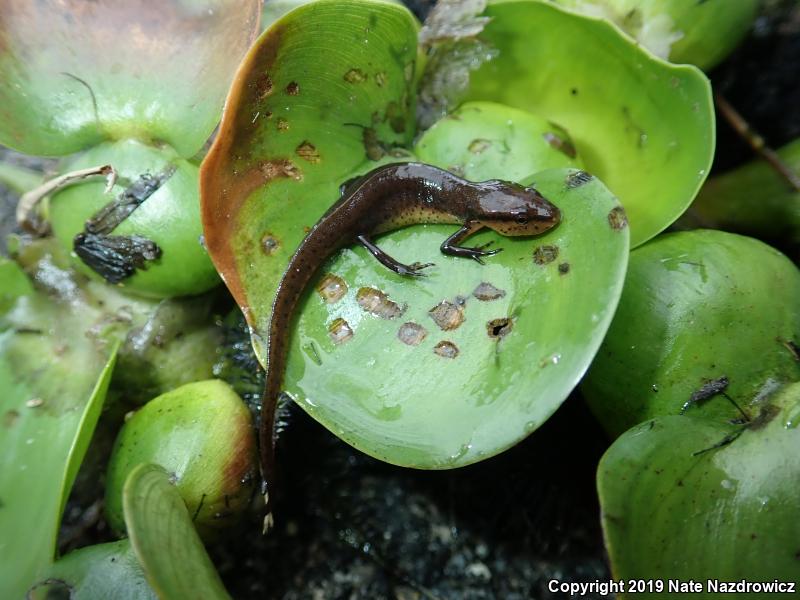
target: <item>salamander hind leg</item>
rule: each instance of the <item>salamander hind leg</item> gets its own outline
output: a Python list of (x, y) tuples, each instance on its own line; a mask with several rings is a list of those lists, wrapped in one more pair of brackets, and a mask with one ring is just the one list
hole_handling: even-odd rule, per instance
[(427, 275), (421, 271), (429, 267), (434, 266), (434, 263), (422, 263), (416, 262), (409, 265), (399, 262), (375, 245), (367, 235), (359, 235), (357, 238), (362, 245), (382, 264), (399, 275), (420, 277)]
[(460, 245), (466, 238), (483, 228), (483, 225), (474, 221), (468, 221), (457, 231), (443, 242), (440, 248), (441, 252), (453, 256), (472, 258), (481, 264), (485, 264), (481, 257), (493, 255), (499, 253), (502, 249), (487, 250), (486, 248), (492, 244), (492, 241), (480, 246), (472, 247), (465, 247)]

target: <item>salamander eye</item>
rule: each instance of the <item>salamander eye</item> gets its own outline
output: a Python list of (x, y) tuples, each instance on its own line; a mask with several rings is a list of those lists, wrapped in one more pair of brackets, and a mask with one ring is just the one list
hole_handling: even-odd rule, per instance
[(522, 214), (521, 215), (517, 215), (515, 219), (516, 223), (520, 224), (521, 225), (527, 224), (528, 220), (526, 215)]

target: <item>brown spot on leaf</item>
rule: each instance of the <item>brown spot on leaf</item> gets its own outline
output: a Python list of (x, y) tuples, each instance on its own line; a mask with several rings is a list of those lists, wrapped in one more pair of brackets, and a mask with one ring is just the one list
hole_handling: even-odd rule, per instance
[(272, 234), (271, 232), (267, 232), (262, 236), (260, 244), (261, 249), (264, 254), (269, 256), (275, 253), (279, 249), (281, 245), (279, 239)]
[(259, 169), (266, 181), (278, 178), (290, 178), (296, 180), (302, 180), (302, 171), (291, 161), (284, 159), (273, 159), (275, 160), (265, 161), (259, 164)]
[(20, 415), (20, 413), (16, 410), (12, 409), (5, 412), (3, 416), (3, 423), (4, 427), (9, 428), (13, 426), (17, 421)]
[(256, 95), (256, 101), (259, 102), (267, 98), (274, 90), (274, 86), (272, 78), (267, 72), (255, 79), (254, 87)]
[(473, 292), (474, 297), (481, 301), (492, 301), (504, 297), (506, 294), (505, 290), (500, 289), (487, 282), (482, 282), (477, 286)]
[(428, 331), (422, 326), (413, 322), (405, 322), (400, 328), (397, 335), (399, 340), (408, 345), (417, 346), (428, 336)]
[(782, 340), (779, 338), (778, 340), (791, 354), (795, 361), (800, 362), (800, 347), (792, 340)]
[(476, 154), (480, 154), (491, 146), (491, 141), (486, 139), (480, 138), (476, 138), (469, 143), (468, 148), (469, 152)]
[(340, 277), (331, 273), (327, 273), (315, 288), (325, 302), (331, 304), (338, 302), (348, 292), (348, 287), (345, 281)]
[(360, 69), (356, 68), (352, 68), (345, 73), (343, 77), (346, 82), (352, 84), (359, 84), (365, 82), (367, 79), (367, 75)]
[(384, 120), (388, 122), (390, 126), (395, 133), (403, 133), (406, 128), (406, 114), (402, 107), (396, 101), (392, 101), (387, 104)]
[(296, 96), (300, 93), (300, 88), (298, 83), (292, 80), (286, 87), (286, 93), (291, 96)]
[(278, 131), (280, 131), (284, 132), (289, 130), (289, 123), (286, 118), (280, 117), (276, 120), (276, 127)]
[(622, 206), (616, 206), (608, 213), (608, 222), (612, 229), (619, 231), (623, 229), (627, 226), (628, 222), (626, 214)]
[(338, 318), (333, 321), (329, 327), (329, 335), (333, 343), (338, 345), (348, 341), (353, 338), (353, 331), (346, 320), (342, 318)]
[(445, 340), (436, 344), (434, 348), (434, 353), (441, 357), (448, 358), (452, 359), (457, 357), (459, 353), (459, 349), (454, 343), (450, 341)]
[(536, 248), (533, 253), (533, 259), (535, 264), (540, 265), (546, 265), (556, 260), (559, 255), (559, 247), (554, 245), (543, 245)]
[(564, 275), (568, 274), (570, 270), (570, 263), (568, 262), (563, 262), (558, 265), (558, 268), (559, 274)]
[(445, 300), (429, 310), (429, 314), (434, 321), (442, 330), (447, 331), (453, 330), (459, 327), (465, 319), (464, 312), (463, 303), (452, 303)]
[(312, 163), (318, 163), (321, 159), (320, 154), (316, 147), (308, 141), (305, 140), (299, 144), (295, 150), (295, 153), (301, 158)]
[(406, 311), (406, 306), (401, 306), (389, 299), (387, 295), (381, 291), (374, 288), (363, 287), (358, 290), (356, 298), (357, 302), (362, 309), (374, 315), (384, 319), (393, 319), (402, 315)]
[(508, 334), (512, 330), (513, 324), (513, 320), (506, 317), (494, 319), (487, 323), (487, 333), (490, 338), (500, 339)]
[(362, 131), (362, 140), (367, 158), (370, 160), (376, 161), (383, 157), (386, 153), (383, 143), (379, 139), (376, 130), (371, 127), (364, 127)]

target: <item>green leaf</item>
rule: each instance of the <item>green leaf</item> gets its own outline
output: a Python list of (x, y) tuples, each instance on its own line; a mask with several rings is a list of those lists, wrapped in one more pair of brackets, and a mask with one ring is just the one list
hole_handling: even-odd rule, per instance
[(169, 476), (163, 468), (154, 465), (142, 464), (131, 471), (124, 486), (123, 499), (125, 522), (132, 546), (145, 572), (147, 580), (160, 598), (195, 598), (200, 600), (230, 599), (219, 577), (198, 536), (189, 513), (178, 491), (172, 484)]
[(274, 23), (261, 37), (246, 56), (231, 89), (219, 134), (201, 169), (201, 195), (205, 242), (215, 264), (255, 331), (266, 331), (273, 294), (286, 264), (304, 236), (304, 226), (312, 226), (338, 196), (338, 185), (367, 160), (367, 152), (380, 153), (396, 144), (408, 144), (414, 136), (412, 87), (416, 61), (416, 22), (405, 8), (381, 2), (345, 0), (337, 2), (315, 2), (298, 8)]
[(415, 146), (415, 153), (421, 161), (441, 167), (473, 181), (478, 181), (495, 175), (506, 180), (517, 181), (533, 173), (550, 168), (581, 166), (576, 158), (574, 145), (564, 131), (541, 118), (521, 110), (489, 102), (471, 102), (463, 105), (451, 114), (438, 121), (424, 133)]
[[(627, 260), (628, 236), (618, 203), (597, 178), (576, 187), (576, 170), (555, 169), (543, 172), (527, 180), (562, 210), (562, 223), (554, 230), (535, 239), (503, 238), (489, 232), (475, 236), (476, 245), (492, 240), (505, 249), (482, 266), (473, 261), (445, 256), (438, 250), (443, 239), (453, 232), (453, 226), (414, 226), (381, 237), (380, 246), (401, 261), (436, 262), (427, 278), (411, 281), (388, 271), (361, 247), (347, 249), (326, 264), (299, 306), (300, 317), (291, 339), (285, 388), (305, 410), (343, 439), (363, 451), (388, 462), (423, 468), (449, 468), (468, 464), (500, 452), (531, 433), (555, 411), (584, 373), (605, 333), (621, 290)], [(379, 290), (405, 311), (394, 319), (381, 318), (365, 311), (357, 299), (364, 289)], [(341, 301), (329, 305), (315, 290), (326, 273), (335, 274), (349, 289)], [(443, 332), (428, 312), (443, 301), (450, 301), (454, 318), (464, 317), (463, 324)], [(406, 322), (424, 328), (428, 335), (417, 345), (406, 344), (397, 337)], [(339, 319), (345, 319), (353, 334), (349, 342), (334, 344), (329, 330)], [(472, 294), (481, 283), (494, 285), (496, 299), (481, 301)], [(441, 356), (456, 348), (456, 358)]]
[(0, 334), (0, 406), (0, 454), (2, 461), (0, 472), (0, 551), (5, 558), (0, 565), (0, 577), (5, 597), (21, 597), (38, 573), (53, 560), (57, 533), (64, 504), (91, 437), (101, 409), (115, 360), (117, 345), (88, 337), (86, 316), (75, 303), (55, 303), (41, 294), (21, 297), (6, 318), (11, 328)]
[[(800, 272), (784, 255), (756, 240), (718, 231), (700, 230), (664, 235), (633, 251), (620, 304), (609, 332), (582, 386), (587, 401), (606, 429), (616, 435), (635, 424), (658, 415), (678, 414), (694, 393), (709, 382), (724, 377), (730, 381), (725, 393), (742, 407), (783, 383), (800, 379), (795, 343), (800, 340), (800, 310), (796, 300), (800, 295)], [(688, 414), (700, 414), (718, 419), (734, 419), (740, 416), (732, 403), (720, 394), (687, 408)]]
[(27, 0), (11, 0), (4, 3), (0, 32), (0, 143), (30, 154), (51, 155), (68, 154), (106, 140), (130, 137), (169, 143), (185, 158), (193, 156), (205, 142), (218, 120), (224, 96), (237, 64), (257, 32), (260, 4), (258, 0), (193, 0), (154, 3), (143, 0), (120, 2), (105, 0), (90, 3), (32, 3)]
[(146, 581), (144, 574), (128, 539), (119, 541), (91, 546), (71, 552), (53, 564), (39, 582), (28, 593), (29, 600), (45, 600), (58, 596), (58, 592), (69, 595), (70, 600), (135, 600), (156, 599), (157, 597)]
[[(621, 436), (604, 455), (598, 469), (598, 485), (605, 539), (614, 578), (700, 580), (707, 592), (706, 580), (764, 582), (800, 582), (800, 563), (798, 559), (800, 524), (797, 518), (797, 482), (800, 477), (800, 427), (800, 384), (793, 384), (753, 408), (751, 425), (745, 427), (682, 416), (665, 416), (639, 424)], [(739, 430), (741, 435), (723, 447), (708, 450)], [(704, 598), (727, 597), (731, 594), (704, 594)], [(644, 594), (659, 599), (664, 594)]]
[(696, 67), (672, 65), (647, 53), (608, 22), (573, 14), (547, 2), (528, 0), (496, 0), (485, 12), (491, 19), (480, 38), (500, 51), (498, 57), (484, 64), (472, 75), (466, 99), (497, 102), (525, 110), (563, 127), (573, 140), (587, 170), (601, 179), (620, 199), (630, 220), (632, 246), (637, 246), (663, 230), (687, 208), (709, 171), (714, 151), (715, 126), (709, 82)]
[[(65, 170), (76, 170), (100, 164), (111, 164), (120, 175), (111, 193), (104, 193), (106, 183), (101, 177), (68, 186), (53, 196), (50, 203), (50, 218), (55, 235), (67, 253), (72, 252), (75, 234), (83, 232), (86, 221), (146, 174), (152, 176), (175, 169), (171, 176), (112, 231), (112, 235), (140, 235), (156, 243), (161, 250), (159, 259), (145, 261), (146, 269), (140, 269), (120, 283), (124, 291), (141, 296), (161, 298), (199, 294), (217, 286), (220, 280), (206, 251), (202, 246), (197, 167), (179, 156), (169, 147), (152, 147), (130, 139), (98, 145), (70, 160)], [(82, 272), (100, 280), (99, 276), (76, 256), (74, 262)]]
[(34, 292), (33, 287), (22, 269), (14, 262), (4, 257), (0, 257), (0, 332), (5, 328), (2, 317), (14, 304), (18, 297), (29, 295)]
[[(786, 180), (765, 160), (759, 158), (743, 166), (708, 180), (684, 218), (692, 225), (718, 228), (790, 244), (797, 244), (800, 240), (800, 192), (791, 187)], [(800, 138), (777, 150), (778, 155), (791, 170), (800, 175)]]
[(41, 184), (43, 176), (41, 172), (18, 165), (11, 164), (4, 161), (0, 163), (0, 183), (7, 186), (16, 193), (20, 195), (35, 188)]
[(602, 17), (612, 22), (657, 56), (667, 59), (675, 63), (689, 63), (708, 70), (717, 64), (729, 54), (750, 29), (758, 12), (759, 0), (703, 0), (692, 2), (676, 0), (555, 0), (558, 4), (578, 10), (588, 15)]

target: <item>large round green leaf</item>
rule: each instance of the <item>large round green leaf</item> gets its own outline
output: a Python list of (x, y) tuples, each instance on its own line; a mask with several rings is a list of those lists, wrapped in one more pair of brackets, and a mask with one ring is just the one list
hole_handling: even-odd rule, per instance
[[(738, 404), (744, 407), (782, 383), (800, 379), (796, 344), (800, 337), (800, 310), (796, 301), (800, 294), (800, 272), (784, 255), (756, 240), (724, 232), (699, 230), (665, 235), (633, 251), (620, 305), (607, 336), (582, 387), (591, 408), (609, 431), (616, 434), (650, 417), (679, 413), (691, 398), (710, 382), (728, 379), (724, 391)], [(733, 403), (720, 394), (712, 395), (684, 410), (720, 419), (740, 417)]]
[[(476, 243), (493, 239), (506, 249), (486, 264), (441, 256), (439, 245), (454, 227), (416, 226), (382, 236), (380, 245), (400, 260), (437, 262), (438, 266), (425, 280), (408, 280), (392, 274), (359, 248), (344, 250), (321, 270), (320, 278), (331, 272), (347, 294), (335, 302), (323, 301), (310, 285), (298, 311), (300, 318), (291, 339), (285, 387), (305, 409), (336, 434), (366, 452), (391, 462), (429, 469), (465, 465), (508, 448), (539, 426), (560, 404), (581, 377), (598, 346), (615, 307), (624, 274), (628, 247), (627, 220), (617, 200), (598, 179), (572, 169), (543, 171), (533, 179), (542, 193), (563, 211), (559, 228), (539, 240), (501, 239), (487, 233), (476, 237)], [(231, 93), (218, 139), (200, 171), (206, 241), (213, 258), (247, 316), (260, 358), (275, 290), (288, 261), (304, 234), (338, 196), (338, 185), (352, 174), (394, 158), (393, 144), (409, 142), (413, 131), (410, 94), (416, 53), (415, 22), (404, 9), (381, 3), (354, 0), (308, 4), (286, 15), (265, 32), (243, 64)], [(487, 120), (473, 114), (454, 124), (444, 121), (418, 146), (430, 162), (444, 164), (456, 159), (475, 180), (516, 177), (547, 166), (571, 164), (542, 134), (558, 128), (519, 110), (485, 104)], [(506, 160), (462, 161), (478, 147), (467, 142), (487, 135), (509, 154)], [(465, 143), (448, 146), (448, 136)]]
[[(731, 593), (714, 593), (707, 580), (726, 582), (800, 582), (800, 522), (798, 518), (797, 483), (800, 478), (800, 427), (800, 384), (794, 384), (754, 407), (749, 425), (735, 425), (684, 416), (667, 416), (644, 422), (622, 435), (603, 456), (598, 469), (598, 487), (604, 533), (614, 578), (701, 581), (704, 598), (729, 598)], [(682, 594), (644, 594), (652, 598), (685, 597)], [(756, 589), (740, 597), (762, 597)]]
[[(476, 243), (492, 240), (505, 249), (482, 266), (470, 260), (441, 256), (438, 245), (454, 228), (446, 226), (417, 226), (381, 238), (380, 246), (403, 261), (436, 262), (427, 278), (411, 281), (389, 272), (361, 248), (347, 250), (325, 265), (319, 279), (336, 275), (349, 290), (343, 298), (330, 304), (311, 285), (300, 308), (301, 315), (291, 342), (286, 388), (300, 405), (332, 431), (362, 451), (390, 462), (424, 468), (446, 468), (464, 465), (492, 455), (518, 442), (544, 422), (568, 395), (590, 363), (611, 319), (625, 272), (628, 236), (621, 207), (597, 178), (587, 182), (575, 170), (545, 170), (529, 180), (563, 211), (559, 228), (537, 239), (500, 238), (495, 234), (476, 235)], [(377, 297), (379, 310), (364, 308)]]
[(490, 100), (524, 109), (566, 128), (588, 170), (603, 180), (622, 202), (630, 220), (632, 246), (639, 245), (667, 227), (687, 208), (706, 176), (713, 157), (715, 129), (709, 82), (696, 67), (672, 65), (649, 54), (607, 22), (574, 14), (549, 3), (530, 0), (497, 0), (488, 7), (485, 14), (492, 18), (480, 37), (500, 51), (497, 58), (486, 63), (472, 75), (467, 100)]
[(128, 137), (169, 142), (185, 158), (199, 151), (217, 123), (222, 102), (234, 69), (257, 32), (261, 1), (255, 0), (175, 0), (156, 2), (145, 0), (56, 1), (2, 0), (0, 7), (0, 142), (27, 153), (46, 155), (68, 154), (107, 139)]

